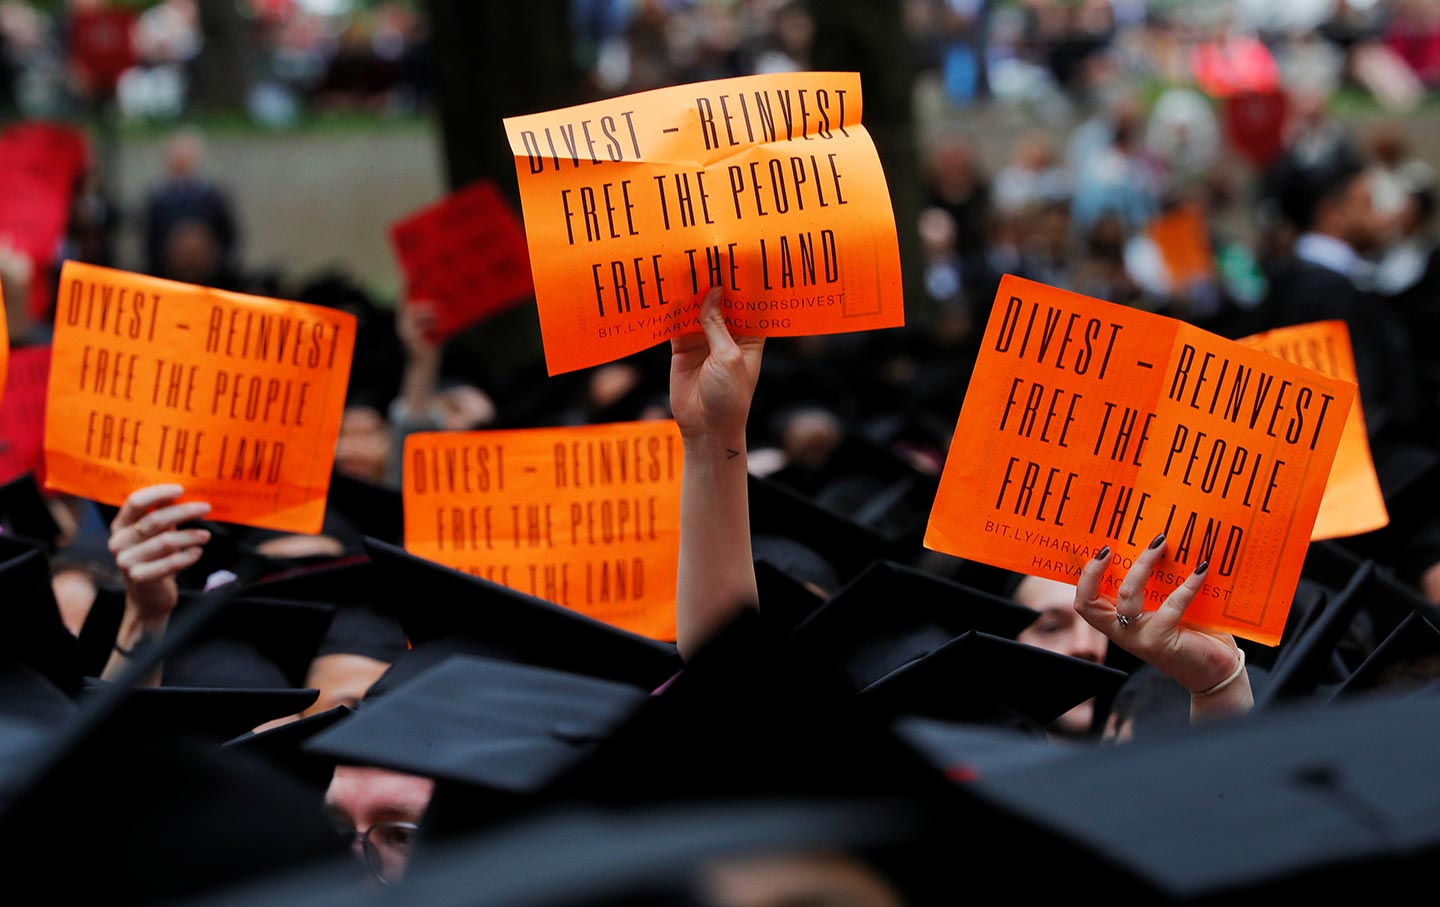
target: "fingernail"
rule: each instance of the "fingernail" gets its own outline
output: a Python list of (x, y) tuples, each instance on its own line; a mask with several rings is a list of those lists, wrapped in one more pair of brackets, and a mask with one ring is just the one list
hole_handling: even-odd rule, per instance
[(1105, 546), (1096, 554), (1094, 559), (1098, 561), (1108, 559), (1111, 553), (1111, 549), (1107, 546)]
[(1195, 568), (1195, 574), (1198, 575), (1204, 574), (1208, 569), (1209, 564), (1208, 559), (1203, 561)]
[(1165, 542), (1165, 535), (1163, 532), (1158, 535), (1155, 538), (1148, 547), (1151, 550), (1157, 549)]

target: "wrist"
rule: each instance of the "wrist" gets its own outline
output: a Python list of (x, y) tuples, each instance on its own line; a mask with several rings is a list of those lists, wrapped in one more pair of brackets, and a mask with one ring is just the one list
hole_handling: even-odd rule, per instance
[(134, 600), (128, 600), (116, 638), (116, 645), (130, 650), (144, 638), (163, 635), (168, 624), (169, 611), (158, 612), (142, 609)]
[(1191, 692), (1191, 722), (1228, 715), (1241, 714), (1248, 711), (1253, 705), (1253, 693), (1250, 685), (1243, 652), (1237, 650), (1236, 664), (1231, 674), (1208, 688)]
[(709, 435), (682, 437), (682, 446), (685, 466), (690, 469), (699, 468), (735, 468), (744, 472), (747, 468), (747, 450), (743, 432), (735, 436), (713, 436)]

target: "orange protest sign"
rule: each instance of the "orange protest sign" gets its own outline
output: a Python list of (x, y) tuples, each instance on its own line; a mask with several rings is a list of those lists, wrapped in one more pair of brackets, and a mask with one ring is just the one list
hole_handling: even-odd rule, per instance
[(1207, 226), (1203, 215), (1196, 207), (1187, 205), (1180, 207), (1152, 221), (1148, 229), (1149, 236), (1156, 245), (1169, 273), (1174, 287), (1180, 288), (1196, 281), (1213, 278), (1215, 269)]
[(212, 503), (211, 519), (311, 534), (320, 530), (352, 358), (356, 327), (354, 316), (321, 307), (215, 290), (72, 262), (63, 266), (57, 303), (44, 441), (48, 487), (117, 505), (139, 486), (172, 482), (185, 486), (187, 499)]
[(903, 303), (895, 222), (877, 151), (861, 124), (861, 83), (855, 73), (785, 73), (677, 86), (504, 121), (517, 169), (547, 364), (551, 375), (608, 362), (698, 328), (698, 299), (713, 285), (722, 287), (724, 311), (732, 332), (743, 335), (788, 336), (868, 330), (903, 325)]
[(1278, 642), (1355, 387), (1176, 321), (1006, 275), (1001, 284), (945, 466), (925, 540), (927, 547), (1021, 572), (1074, 583), (1084, 563), (1106, 545), (1114, 550), (1101, 590), (1113, 596), (1133, 558), (1161, 532), (1167, 536), (1167, 553), (1147, 587), (1147, 607), (1153, 609), (1204, 560), (1210, 563), (1205, 585), (1187, 612), (1187, 622), (1273, 645)]
[[(1372, 458), (1360, 399), (1358, 394), (1347, 417), (1311, 536), (1313, 541), (1354, 535), (1379, 529), (1388, 524), (1389, 518)], [(1350, 383), (1357, 383), (1357, 376), (1348, 328), (1343, 321), (1327, 321), (1278, 329), (1238, 340), (1242, 344)]]
[(675, 639), (675, 600), (678, 557), (682, 450), (678, 429), (672, 420), (544, 429), (412, 434), (406, 439), (404, 469), (405, 547), (409, 552), (558, 604), (632, 632), (667, 641)]

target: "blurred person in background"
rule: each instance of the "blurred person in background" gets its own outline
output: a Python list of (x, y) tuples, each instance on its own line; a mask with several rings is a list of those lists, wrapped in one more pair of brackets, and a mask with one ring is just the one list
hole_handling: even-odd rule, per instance
[(194, 224), (189, 231), (198, 234), (202, 230), (214, 245), (214, 272), (223, 273), (231, 269), (238, 242), (238, 233), (230, 200), (226, 193), (200, 173), (205, 151), (204, 141), (198, 133), (188, 130), (176, 134), (167, 144), (165, 151), (165, 177), (150, 193), (146, 211), (146, 269), (151, 275), (177, 279), (168, 269), (171, 263), (171, 234), (181, 225)]

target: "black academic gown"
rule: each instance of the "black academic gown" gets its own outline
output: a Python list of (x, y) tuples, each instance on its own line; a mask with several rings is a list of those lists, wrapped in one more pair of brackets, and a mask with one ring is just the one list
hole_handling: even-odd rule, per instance
[(1293, 257), (1277, 265), (1270, 274), (1271, 288), (1262, 310), (1266, 329), (1327, 320), (1343, 320), (1350, 332), (1366, 424), (1372, 438), (1408, 433), (1417, 417), (1418, 401), (1416, 361), (1413, 343), (1387, 299), (1361, 289), (1347, 276), (1317, 263)]

